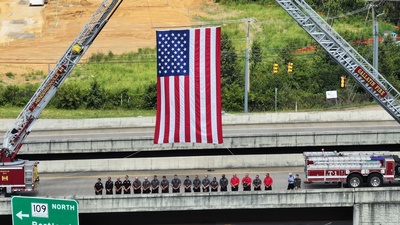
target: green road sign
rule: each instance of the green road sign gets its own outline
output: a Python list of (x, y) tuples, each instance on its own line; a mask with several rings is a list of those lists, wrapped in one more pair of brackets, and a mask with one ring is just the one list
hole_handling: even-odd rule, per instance
[(44, 198), (28, 197), (14, 196), (11, 201), (12, 205), (12, 217), (13, 225), (79, 225), (78, 212), (78, 204), (76, 200), (60, 199)]

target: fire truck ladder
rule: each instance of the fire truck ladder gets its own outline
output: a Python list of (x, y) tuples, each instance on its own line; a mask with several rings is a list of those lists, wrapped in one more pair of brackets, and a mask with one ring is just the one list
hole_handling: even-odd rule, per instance
[(12, 161), (15, 157), (22, 145), (23, 141), (30, 132), (33, 124), (37, 119), (61, 85), (88, 49), (94, 40), (101, 31), (123, 0), (104, 0), (95, 12), (91, 18), (58, 62), (52, 71), (48, 75), (36, 92), (16, 119), (16, 121), (12, 127), (4, 136), (3, 146), (0, 152), (0, 162)]
[(292, 17), (297, 21), (300, 26), (324, 48), (336, 62), (340, 65), (383, 107), (396, 121), (400, 123), (400, 101), (399, 103), (400, 93), (390, 83), (347, 42), (321, 17), (303, 0), (276, 0), (279, 5)]

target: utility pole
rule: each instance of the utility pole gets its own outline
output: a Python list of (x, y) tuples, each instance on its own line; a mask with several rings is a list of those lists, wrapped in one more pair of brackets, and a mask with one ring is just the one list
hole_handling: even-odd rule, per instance
[(250, 81), (249, 76), (250, 72), (249, 63), (249, 56), (250, 38), (250, 23), (254, 21), (253, 20), (252, 18), (247, 18), (247, 24), (246, 43), (246, 47), (245, 66), (245, 78), (244, 97), (244, 113), (247, 114), (248, 112), (248, 93), (250, 89), (250, 84), (249, 86)]
[[(378, 71), (378, 54), (379, 38), (379, 34), (377, 18), (382, 15), (384, 14), (382, 13), (378, 15), (375, 15), (375, 9), (376, 5), (375, 4), (376, 0), (367, 0), (371, 2), (370, 4), (372, 15), (372, 22), (373, 40), (373, 66), (376, 71)], [(387, 0), (385, 1), (392, 2), (400, 2), (399, 0)]]

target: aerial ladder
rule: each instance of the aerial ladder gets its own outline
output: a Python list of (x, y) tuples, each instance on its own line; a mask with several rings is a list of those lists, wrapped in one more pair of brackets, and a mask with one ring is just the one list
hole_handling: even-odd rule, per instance
[(355, 79), (357, 83), (361, 85), (396, 121), (400, 123), (400, 101), (399, 103), (400, 94), (398, 90), (391, 84), (365, 59), (347, 42), (316, 12), (303, 0), (275, 0), (291, 17), (296, 20), (300, 27), (301, 27), (325, 49), (336, 62), (345, 69), (348, 74)]
[(79, 34), (66, 51), (26, 105), (17, 118), (13, 126), (8, 130), (4, 136), (3, 144), (0, 150), (0, 189), (5, 188), (7, 193), (19, 191), (29, 191), (33, 190), (38, 177), (37, 172), (37, 162), (30, 162), (26, 160), (20, 160), (15, 158), (25, 139), (30, 133), (34, 123), (55, 94), (61, 85), (77, 64), (106, 24), (120, 5), (123, 0), (104, 0), (95, 12)]

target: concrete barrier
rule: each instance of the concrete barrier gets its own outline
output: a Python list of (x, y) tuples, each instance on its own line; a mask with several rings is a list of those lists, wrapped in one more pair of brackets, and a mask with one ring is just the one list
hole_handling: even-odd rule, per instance
[[(193, 210), (234, 209), (264, 209), (273, 208), (277, 209), (292, 208), (306, 208), (335, 207), (353, 207), (353, 224), (357, 225), (378, 224), (386, 224), (391, 225), (397, 224), (400, 219), (399, 211), (400, 207), (399, 187), (390, 187), (391, 188), (329, 189), (288, 191), (254, 192), (226, 192), (194, 193), (135, 195), (108, 196), (104, 195), (100, 196), (66, 196), (61, 198), (79, 200), (79, 213), (128, 212), (147, 212)], [(0, 201), (0, 215), (11, 215), (11, 198), (2, 198)]]
[[(231, 209), (248, 209), (271, 208), (296, 208), (331, 207), (350, 207), (354, 205), (354, 191), (351, 189), (339, 190), (327, 190), (316, 190), (284, 191), (277, 191), (267, 192), (263, 191), (257, 192), (233, 192), (185, 193), (169, 194), (133, 195), (105, 196), (107, 195), (97, 196), (67, 196), (62, 198), (69, 198), (78, 200), (80, 213), (126, 212), (145, 212), (192, 210)], [(0, 214), (11, 214), (9, 204), (10, 199), (0, 199)]]
[[(344, 111), (333, 111), (311, 112), (268, 113), (231, 114), (224, 114), (222, 117), (222, 123), (226, 125), (231, 124), (243, 125), (244, 124), (269, 124), (292, 123), (326, 122), (338, 122), (361, 121), (395, 121), (387, 112), (380, 108), (378, 108), (374, 110)], [(38, 131), (41, 130), (60, 130), (83, 129), (114, 128), (148, 127), (155, 127), (155, 116), (149, 117), (139, 117), (117, 118), (85, 119), (39, 119), (35, 124), (33, 129)], [(6, 131), (11, 128), (15, 120), (11, 119), (0, 119), (0, 131)]]
[(39, 167), (39, 171), (44, 173), (65, 172), (98, 171), (119, 171), (142, 170), (165, 170), (188, 169), (215, 169), (236, 168), (259, 167), (295, 167), (304, 165), (304, 159), (302, 154), (286, 154), (282, 155), (245, 155), (209, 156), (177, 157), (134, 158), (114, 159), (77, 160), (41, 161)]

